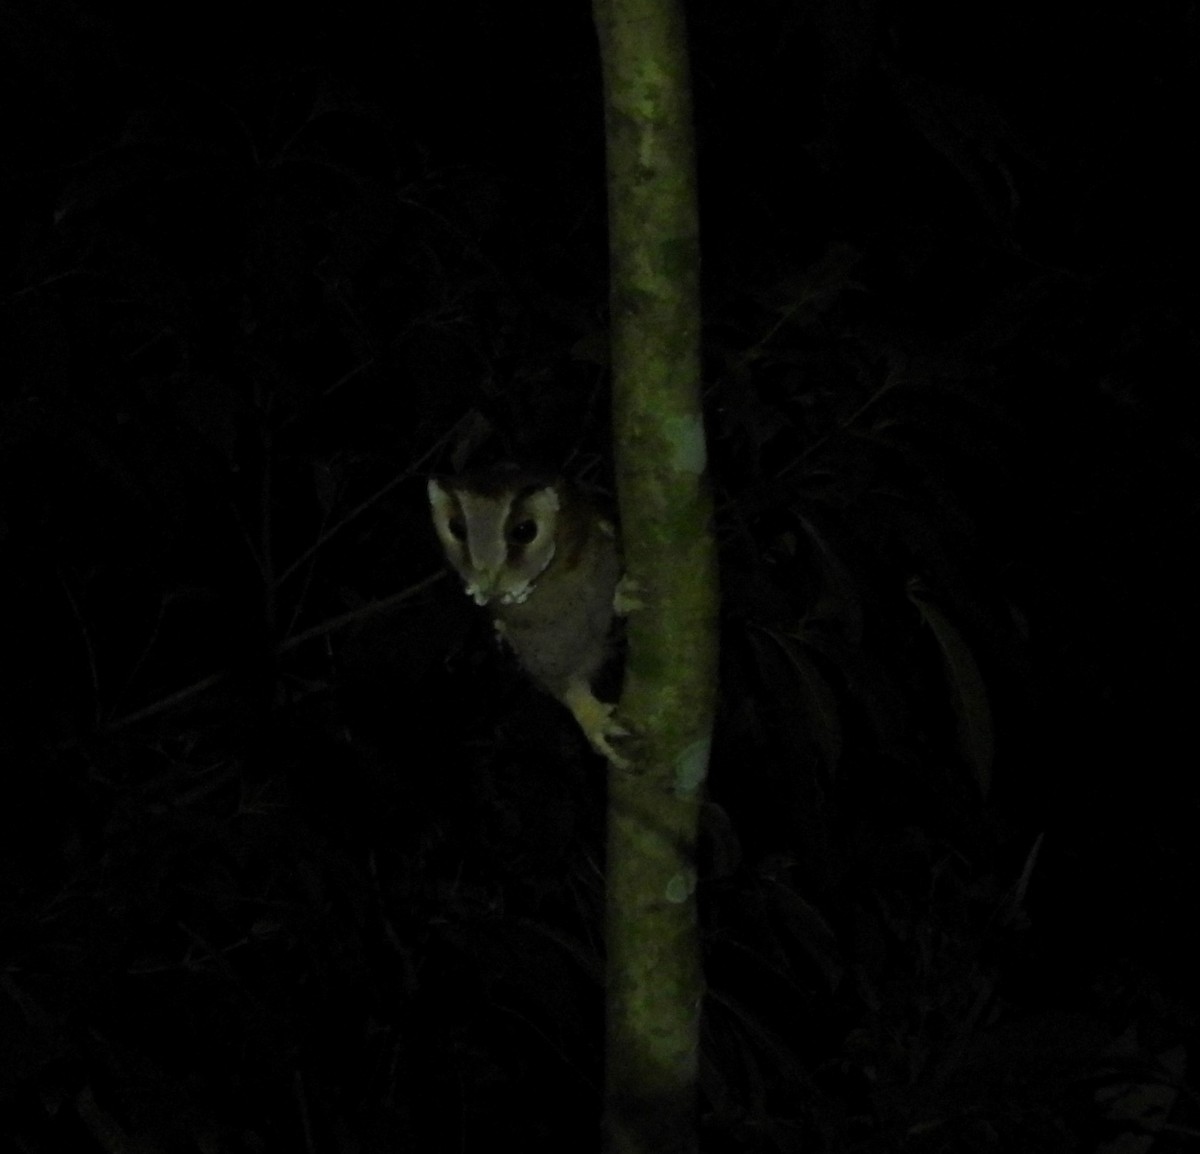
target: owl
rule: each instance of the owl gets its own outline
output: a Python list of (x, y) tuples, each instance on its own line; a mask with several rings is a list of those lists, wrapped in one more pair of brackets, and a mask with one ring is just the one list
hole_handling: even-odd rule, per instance
[(479, 475), (429, 480), (428, 491), (434, 525), (449, 562), (464, 581), (467, 593), (490, 613), (498, 633), (511, 648), (525, 671), (570, 710), (594, 749), (620, 768), (629, 764), (610, 743), (627, 732), (612, 717), (614, 706), (597, 700), (591, 684), (607, 657), (621, 564), (614, 527), (575, 490), (559, 479), (506, 467)]

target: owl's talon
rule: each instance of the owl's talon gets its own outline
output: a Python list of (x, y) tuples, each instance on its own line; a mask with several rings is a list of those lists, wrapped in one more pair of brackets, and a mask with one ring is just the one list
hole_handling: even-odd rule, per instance
[[(632, 762), (616, 751), (606, 738), (613, 736), (618, 736), (617, 732), (611, 732), (605, 735), (589, 735), (589, 741), (594, 750), (618, 768), (623, 769), (631, 769)], [(628, 736), (628, 732), (622, 729), (618, 732), (620, 736)]]
[(609, 725), (600, 733), (595, 732), (586, 734), (593, 749), (619, 768), (626, 769), (630, 768), (631, 762), (613, 748), (610, 739), (617, 739), (630, 736), (630, 731), (611, 720)]
[(619, 768), (629, 768), (631, 762), (615, 750), (611, 744), (611, 740), (630, 736), (630, 732), (613, 717), (615, 705), (599, 701), (585, 682), (575, 682), (568, 686), (562, 698), (586, 736), (593, 749)]
[(614, 612), (620, 616), (627, 616), (631, 613), (645, 608), (645, 603), (639, 595), (642, 591), (641, 584), (626, 573), (618, 581), (614, 590), (612, 604)]

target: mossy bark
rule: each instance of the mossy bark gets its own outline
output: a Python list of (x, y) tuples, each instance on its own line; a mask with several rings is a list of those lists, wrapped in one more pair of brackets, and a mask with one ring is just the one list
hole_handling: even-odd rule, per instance
[(607, 874), (607, 1031), (605, 1147), (608, 1154), (680, 1154), (696, 1150), (696, 1100), (702, 979), (696, 910), (696, 840), (715, 704), (717, 581), (700, 388), (699, 245), (686, 33), (680, 0), (593, 0), (605, 81), (611, 284), (611, 328), (616, 469), (626, 567), (642, 606), (629, 616), (627, 668), (619, 717), (632, 731), (633, 770), (610, 768)]

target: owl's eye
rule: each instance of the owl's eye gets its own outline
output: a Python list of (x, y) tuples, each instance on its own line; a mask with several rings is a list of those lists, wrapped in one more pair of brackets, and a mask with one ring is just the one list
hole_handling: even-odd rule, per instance
[(467, 536), (467, 530), (465, 522), (461, 517), (454, 517), (449, 520), (448, 524), (449, 532), (454, 539), (461, 542), (466, 540)]
[(508, 531), (508, 538), (510, 543), (520, 545), (528, 544), (536, 538), (538, 531), (537, 524), (534, 520), (526, 519), (511, 526)]

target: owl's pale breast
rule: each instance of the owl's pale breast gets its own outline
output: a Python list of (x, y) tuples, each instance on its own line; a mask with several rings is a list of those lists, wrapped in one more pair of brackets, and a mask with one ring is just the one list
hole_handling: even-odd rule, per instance
[[(528, 672), (553, 692), (559, 692), (569, 680), (583, 678), (590, 681), (605, 660), (613, 615), (612, 600), (621, 567), (614, 541), (595, 527), (576, 558), (558, 558), (536, 584), (527, 600), (521, 604), (492, 606), (493, 615), (503, 626), (503, 634)], [(579, 563), (572, 567), (570, 561), (577, 558)]]

